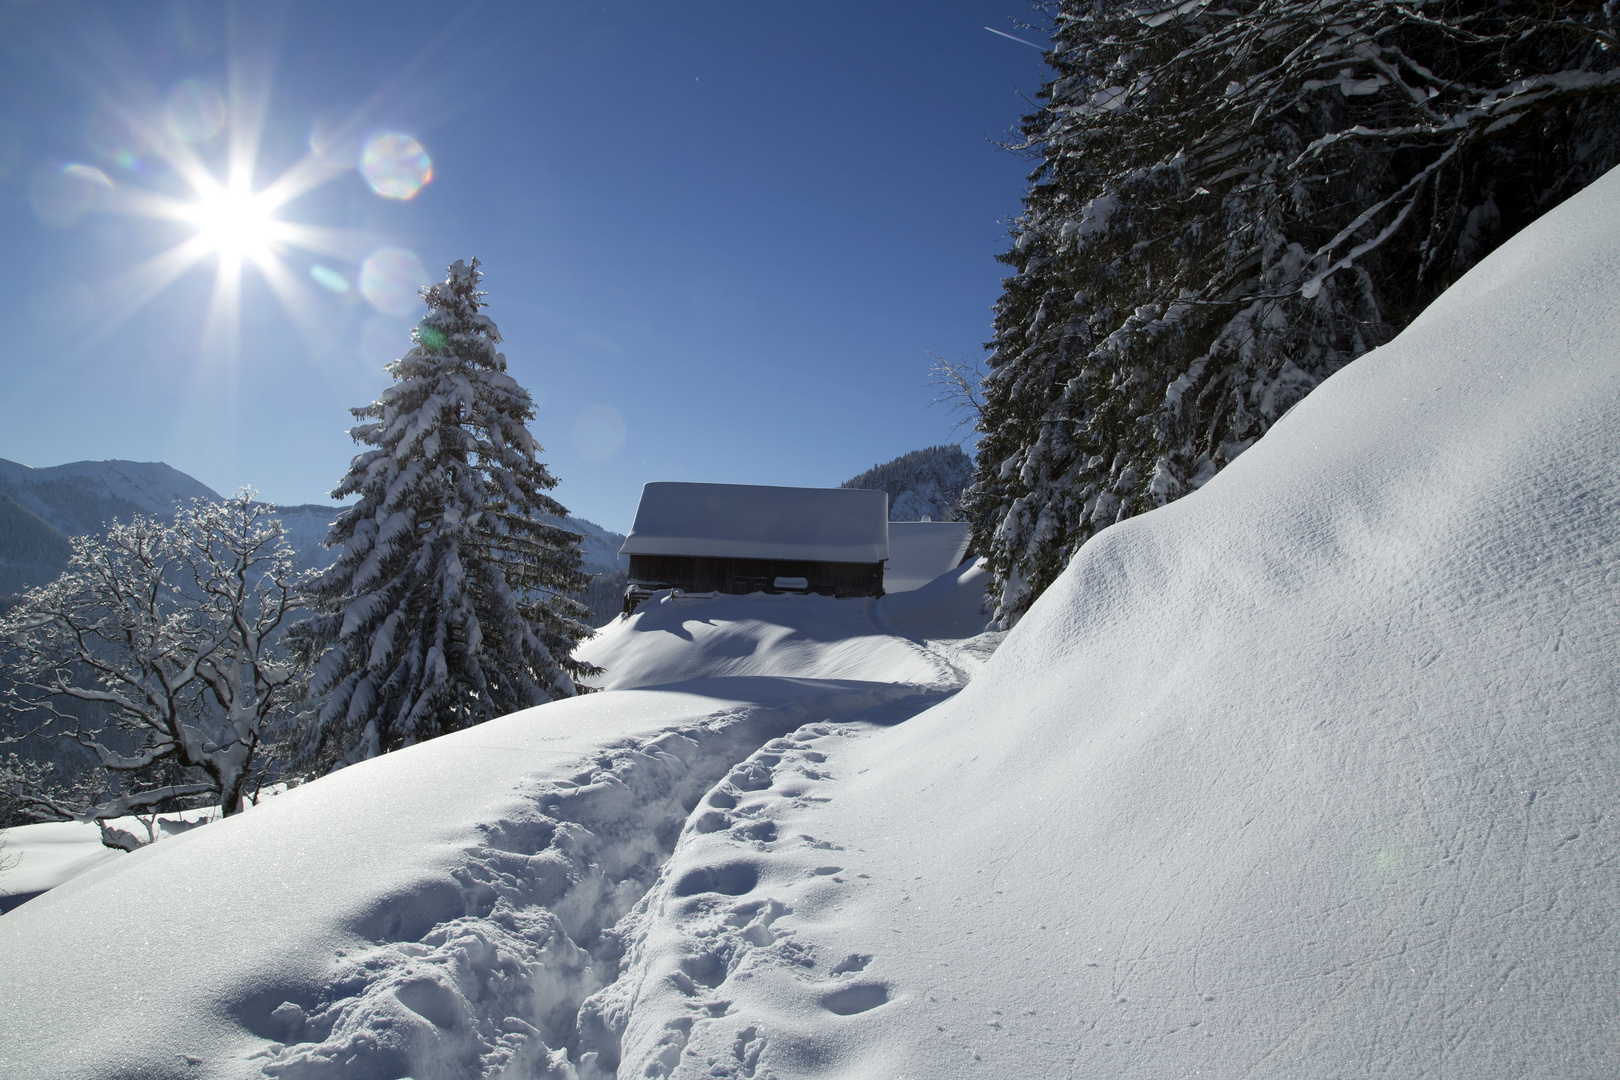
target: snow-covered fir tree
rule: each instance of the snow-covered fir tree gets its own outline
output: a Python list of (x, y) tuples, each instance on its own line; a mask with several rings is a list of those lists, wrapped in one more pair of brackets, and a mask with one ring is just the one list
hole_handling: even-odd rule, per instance
[(1038, 161), (1005, 261), (1013, 269), (998, 303), (974, 484), (965, 498), (976, 548), (989, 557), (999, 618), (1015, 621), (1095, 531), (1199, 488), (1328, 375), (1398, 332), (1433, 298), (1504, 239), (1616, 163), (1620, 145), (1618, 3), (1548, 4), (1411, 0), (1234, 0), (1228, 3), (1065, 0), (1056, 9), (1050, 78), (1018, 144)]
[(326, 542), (342, 553), (316, 582), (323, 613), (295, 628), (302, 649), (321, 654), (311, 689), (319, 704), (303, 734), (302, 760), (318, 769), (337, 767), (578, 691), (573, 677), (596, 671), (570, 658), (573, 647), (587, 633), (584, 607), (571, 598), (585, 588), (579, 535), (542, 519), (546, 514), (560, 521), (567, 511), (547, 493), (557, 482), (538, 457), (542, 449), (526, 426), (535, 413), (529, 392), (508, 375), (497, 325), (484, 314), (478, 261), (452, 263), (445, 280), (421, 291), (431, 311), (413, 331), (414, 348), (387, 368), (395, 380), (374, 403), (351, 411), (361, 421), (350, 434), (369, 449), (356, 457), (332, 497), (359, 499), (337, 517)]

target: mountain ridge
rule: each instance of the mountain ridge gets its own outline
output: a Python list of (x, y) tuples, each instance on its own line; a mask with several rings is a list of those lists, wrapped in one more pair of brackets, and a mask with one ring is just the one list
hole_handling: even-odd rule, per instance
[[(0, 457), (0, 594), (15, 593), (50, 582), (65, 569), (70, 553), (66, 537), (102, 533), (114, 520), (127, 521), (136, 514), (172, 518), (177, 510), (196, 497), (219, 502), (222, 497), (207, 485), (163, 462), (139, 462), (120, 459), (88, 460), (35, 468)], [(337, 552), (321, 545), (342, 505), (306, 503), (275, 506), (301, 569), (321, 569), (335, 561)], [(569, 515), (556, 522), (582, 535), (582, 560), (588, 572), (612, 575), (628, 564), (617, 552), (625, 537), (584, 519)]]
[(961, 512), (958, 505), (962, 492), (972, 478), (973, 460), (957, 445), (945, 444), (915, 450), (872, 468), (842, 483), (841, 488), (883, 490), (889, 494), (889, 517), (891, 521), (918, 521), (928, 519), (939, 521), (961, 520)]

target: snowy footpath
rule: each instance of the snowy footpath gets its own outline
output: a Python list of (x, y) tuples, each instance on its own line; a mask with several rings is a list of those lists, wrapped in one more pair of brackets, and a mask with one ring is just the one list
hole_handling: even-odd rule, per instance
[[(52, 825), (12, 829), (7, 851), (22, 858), (17, 884), (36, 895), (0, 921), (0, 1076), (253, 1076), (296, 1077), (608, 1076), (619, 1058), (618, 1035), (599, 1009), (580, 1007), (618, 979), (646, 896), (679, 843), (732, 825), (713, 809), (732, 791), (756, 791), (786, 750), (826, 734), (881, 731), (943, 700), (985, 661), (1001, 634), (984, 633), (982, 572), (967, 567), (914, 594), (877, 601), (765, 596), (657, 603), (601, 633), (588, 648), (615, 655), (613, 690), (544, 706), (369, 762), (128, 856), (99, 849), (90, 826)], [(737, 835), (762, 839), (768, 824), (750, 817)], [(671, 685), (641, 689), (674, 670), (687, 676)]]
[(877, 603), (778, 597), (656, 602), (582, 647), (605, 671), (603, 692), (518, 714), (348, 769), (234, 817), (104, 862), (0, 917), (0, 1077), (752, 1079), (1327, 1077), (1611, 1078), (1620, 1074), (1620, 208), (1620, 175), (1611, 175), (1547, 215), (1466, 275), (1394, 342), (1345, 367), (1198, 493), (1097, 535), (1010, 634), (983, 636), (976, 569)]

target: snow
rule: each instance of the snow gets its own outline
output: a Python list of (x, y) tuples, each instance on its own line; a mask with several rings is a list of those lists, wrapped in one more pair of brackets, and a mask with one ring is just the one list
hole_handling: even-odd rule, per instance
[(766, 675), (889, 682), (943, 690), (959, 688), (983, 662), (982, 651), (966, 642), (985, 632), (988, 617), (982, 613), (985, 572), (967, 567), (944, 576), (930, 589), (879, 598), (832, 598), (816, 595), (776, 594), (725, 595), (691, 599), (663, 592), (641, 605), (633, 615), (617, 619), (578, 647), (576, 657), (605, 669), (592, 684), (609, 690), (666, 685), (693, 678)]
[(243, 813), (117, 858), (0, 916), (0, 1075), (183, 1076), (184, 1057), (196, 1058), (221, 1076), (405, 1075), (395, 1064), (408, 1059), (417, 1076), (447, 1075), (445, 1062), (484, 1062), (488, 1068), (520, 1058), (527, 1026), (549, 1032), (613, 967), (612, 944), (599, 931), (639, 898), (693, 802), (759, 744), (812, 720), (883, 708), (913, 711), (939, 698), (892, 685), (773, 678), (688, 683), (679, 691), (602, 694), (556, 702), (350, 767)]
[(581, 646), (611, 659), (610, 690), (546, 705), (352, 767), (246, 812), (96, 867), (0, 918), (0, 1076), (730, 1077), (1385, 1076), (1610, 1077), (1620, 1070), (1620, 941), (1619, 694), (1620, 356), (1620, 176), (1611, 175), (1529, 228), (1461, 280), (1397, 340), (1334, 375), (1196, 494), (1101, 532), (1009, 635), (983, 634), (982, 568), (962, 567), (917, 590), (867, 602), (769, 596), (654, 600)]
[(883, 586), (886, 593), (897, 593), (919, 588), (961, 564), (969, 543), (968, 522), (889, 522), (890, 557), (884, 572)]
[[(12, 827), (0, 834), (0, 859), (9, 867), (0, 873), (0, 912), (6, 911), (85, 872), (127, 854), (123, 851), (104, 846), (98, 824), (78, 822), (49, 822)], [(144, 817), (129, 816), (107, 819), (108, 828), (127, 832), (146, 842), (182, 833), (219, 816), (216, 806)]]
[(221, 497), (201, 482), (163, 463), (118, 460), (86, 461), (36, 468), (0, 458), (0, 483), (16, 500), (69, 536), (102, 530), (110, 515), (127, 521), (134, 512), (168, 518), (194, 498), (218, 502)]
[[(820, 757), (784, 753), (716, 829), (684, 840), (638, 918), (628, 972), (590, 1009), (612, 1020), (624, 1076), (1337, 1076), (1604, 1077), (1620, 1069), (1620, 996), (1613, 970), (1620, 933), (1617, 700), (1620, 474), (1620, 177), (1612, 175), (1487, 259), (1395, 342), (1338, 373), (1200, 493), (1101, 533), (1010, 635), (987, 669), (952, 700), (895, 728), (795, 740)], [(744, 867), (754, 887), (683, 896), (699, 868)], [(674, 976), (685, 968), (710, 972), (689, 987)], [(765, 821), (777, 841), (749, 837)]]
[(620, 551), (633, 554), (862, 563), (875, 563), (888, 558), (887, 494), (876, 490), (803, 488), (722, 484), (659, 482), (646, 484), (629, 535)]
[(0, 862), (16, 862), (0, 874), (0, 912), (7, 909), (125, 853), (103, 846), (99, 828), (93, 824), (67, 822), (34, 824), (14, 827), (0, 835)]

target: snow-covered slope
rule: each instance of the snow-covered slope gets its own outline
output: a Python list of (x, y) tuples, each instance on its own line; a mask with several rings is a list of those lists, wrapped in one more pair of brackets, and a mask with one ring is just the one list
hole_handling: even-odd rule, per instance
[(959, 446), (947, 444), (910, 452), (889, 462), (878, 465), (843, 483), (841, 487), (883, 490), (889, 494), (889, 516), (891, 521), (919, 521), (926, 517), (936, 521), (955, 520), (961, 515), (957, 504), (962, 492), (972, 477), (972, 461)]
[[(1620, 664), (1620, 175), (1611, 175), (1490, 256), (1393, 343), (1337, 374), (1200, 493), (1100, 534), (1012, 633), (982, 676), (949, 702), (889, 732), (817, 743), (812, 784), (784, 756), (753, 792), (727, 797), (728, 828), (688, 836), (638, 918), (628, 973), (589, 1007), (625, 1076), (926, 1077), (1611, 1077), (1620, 1074)], [(692, 896), (682, 883), (724, 867), (761, 885)], [(762, 820), (779, 836), (814, 836), (824, 848), (750, 842), (741, 826)], [(747, 911), (774, 915), (750, 941), (738, 925)]]
[(629, 558), (620, 554), (619, 550), (626, 537), (587, 520), (569, 514), (560, 523), (563, 527), (578, 532), (582, 535), (582, 563), (587, 571), (593, 573), (610, 573), (616, 570), (628, 568)]
[(18, 592), (53, 579), (62, 571), (71, 556), (71, 546), (66, 536), (32, 511), (0, 490), (0, 596)]
[[(667, 681), (548, 705), (343, 771), (239, 816), (119, 857), (0, 917), (0, 1076), (129, 1077), (870, 1077), (1610, 1077), (1620, 1072), (1620, 815), (1620, 619), (1620, 176), (1610, 175), (1486, 259), (1398, 339), (1328, 381), (1198, 494), (1100, 533), (960, 693), (929, 665), (983, 614), (956, 606), (971, 569), (880, 606), (672, 609), (608, 629), (591, 647), (640, 640), (618, 654), (622, 678)], [(885, 680), (807, 680), (805, 666), (850, 663), (882, 654)], [(666, 683), (746, 658), (756, 675)], [(861, 645), (853, 657), (822, 635), (839, 620)]]
[(761, 675), (882, 681), (953, 690), (969, 679), (999, 635), (972, 644), (963, 641), (985, 632), (987, 619), (982, 610), (986, 575), (976, 567), (961, 567), (922, 589), (875, 599), (836, 599), (815, 595), (759, 594), (698, 599), (677, 598), (667, 593), (641, 606), (633, 616), (616, 619), (578, 647), (576, 656), (605, 670), (592, 683), (606, 689), (654, 686), (696, 678)]
[(179, 507), (196, 498), (217, 500), (221, 497), (201, 482), (163, 463), (116, 460), (84, 461), (37, 469), (0, 458), (0, 489), (68, 536), (102, 531), (114, 517), (127, 521), (134, 513), (171, 517)]
[(760, 745), (808, 723), (859, 716), (892, 723), (939, 699), (883, 684), (782, 679), (735, 679), (688, 683), (679, 691), (600, 694), (543, 706), (344, 770), (235, 816), (101, 865), (0, 917), (0, 1077), (439, 1077), (492, 1074), (545, 1076), (551, 1050), (567, 1044), (579, 1001), (616, 973), (618, 947), (610, 926), (643, 895), (696, 800)]

